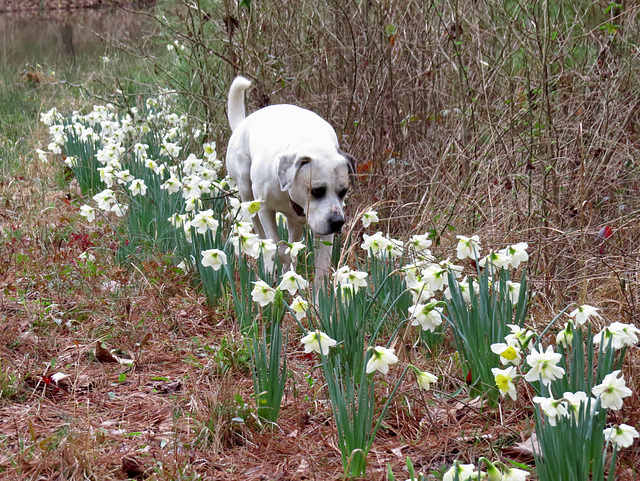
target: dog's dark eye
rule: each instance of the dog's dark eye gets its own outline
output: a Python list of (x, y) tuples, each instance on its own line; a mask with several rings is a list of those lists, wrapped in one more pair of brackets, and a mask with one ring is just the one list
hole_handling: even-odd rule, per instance
[(344, 198), (348, 191), (349, 190), (345, 188), (338, 192), (338, 196), (340, 199)]
[(322, 186), (324, 187), (318, 187), (314, 188), (311, 190), (311, 194), (314, 198), (319, 199), (325, 196), (326, 192), (326, 187)]

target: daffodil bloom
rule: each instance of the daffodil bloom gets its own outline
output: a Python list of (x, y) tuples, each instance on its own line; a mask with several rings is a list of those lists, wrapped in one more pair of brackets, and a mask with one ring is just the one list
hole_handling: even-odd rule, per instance
[(371, 225), (376, 223), (379, 222), (378, 212), (374, 210), (369, 210), (363, 214), (362, 219), (363, 226), (366, 228), (370, 227)]
[(282, 290), (287, 290), (292, 296), (296, 293), (298, 289), (302, 290), (306, 289), (308, 285), (308, 281), (294, 271), (292, 266), (290, 270), (282, 275), (282, 279), (278, 287)]
[(602, 344), (603, 346), (607, 346), (610, 341), (611, 343), (611, 347), (614, 349), (619, 349), (625, 346), (635, 346), (638, 342), (638, 336), (640, 330), (633, 325), (621, 323), (616, 321), (606, 327), (593, 338), (594, 345)]
[(521, 363), (522, 355), (518, 344), (495, 343), (490, 346), (491, 351), (500, 356), (500, 362), (504, 365), (512, 364), (511, 365), (517, 366)]
[(182, 182), (177, 178), (172, 176), (168, 179), (161, 185), (161, 189), (167, 190), (167, 192), (172, 193), (170, 194), (177, 193), (182, 187)]
[(506, 281), (507, 291), (510, 298), (511, 302), (513, 305), (517, 304), (519, 299), (520, 293), (521, 284), (510, 281)]
[(620, 370), (616, 370), (605, 376), (602, 383), (592, 388), (592, 392), (594, 396), (600, 396), (602, 408), (617, 410), (621, 409), (623, 402), (623, 398), (627, 397), (632, 395), (632, 391), (627, 387), (623, 375), (619, 379)]
[(399, 257), (403, 255), (403, 242), (397, 239), (390, 239), (388, 244), (386, 248), (386, 258), (391, 259)]
[(40, 149), (36, 149), (36, 152), (40, 161), (44, 163), (48, 163), (47, 152), (44, 151)]
[(504, 466), (504, 470), (502, 474), (502, 481), (526, 481), (527, 476), (530, 474), (529, 472), (521, 469), (515, 468), (509, 468), (508, 466)]
[(438, 264), (432, 264), (432, 265), (423, 270), (422, 273), (424, 279), (429, 285), (430, 290), (434, 292), (442, 290), (445, 285), (448, 285), (448, 270), (440, 265)]
[(554, 352), (553, 348), (550, 344), (543, 353), (541, 345), (539, 351), (534, 347), (526, 359), (527, 363), (531, 368), (524, 377), (529, 382), (541, 381), (545, 385), (549, 385), (551, 381), (560, 377), (565, 373), (564, 368), (556, 366), (561, 358), (560, 354)]
[(459, 241), (456, 248), (457, 254), (458, 259), (466, 259), (464, 258), (478, 259), (481, 251), (480, 240), (478, 235), (474, 235), (470, 237), (459, 235), (455, 236)]
[(565, 324), (565, 328), (559, 332), (556, 336), (556, 344), (566, 346), (572, 344), (573, 336), (573, 322), (569, 322)]
[(309, 306), (308, 302), (298, 295), (293, 301), (290, 307), (291, 307), (297, 320), (301, 320), (306, 316)]
[(110, 210), (115, 213), (117, 217), (123, 217), (129, 207), (128, 205), (124, 204), (114, 203), (116, 204), (112, 205)]
[(368, 274), (364, 272), (351, 270), (348, 266), (344, 266), (335, 272), (334, 277), (335, 282), (340, 286), (349, 288), (356, 292), (358, 291), (360, 287), (366, 287)]
[(582, 305), (570, 313), (569, 312), (569, 317), (574, 318), (577, 325), (581, 325), (585, 323), (590, 317), (596, 317), (601, 318), (600, 314), (597, 311), (600, 309), (587, 305)]
[(256, 252), (258, 254), (254, 258), (258, 258), (261, 253), (265, 263), (269, 264), (274, 262), (276, 251), (277, 253), (277, 247), (272, 239), (259, 239), (256, 246)]
[(222, 251), (218, 249), (210, 249), (201, 252), (202, 256), (202, 265), (208, 267), (212, 267), (214, 271), (218, 271), (221, 267), (227, 263), (227, 258), (226, 254)]
[(290, 255), (291, 258), (297, 258), (298, 255), (300, 251), (306, 248), (305, 244), (301, 242), (296, 242), (292, 243), (287, 243), (287, 246), (284, 253)]
[(252, 257), (257, 257), (259, 254), (257, 250), (259, 239), (257, 235), (253, 233), (240, 233), (236, 236), (231, 237), (230, 241), (234, 246), (236, 255), (240, 255), (240, 251), (241, 252)]
[(514, 382), (513, 381), (518, 375), (516, 368), (512, 366), (505, 369), (493, 368), (491, 370), (494, 375), (495, 382), (499, 389), (502, 397), (506, 396), (508, 394), (515, 401), (517, 394)]
[(301, 342), (304, 346), (305, 352), (308, 353), (315, 352), (326, 356), (329, 352), (329, 349), (338, 343), (323, 332), (317, 330), (310, 333), (301, 339)]
[(370, 255), (377, 257), (382, 257), (382, 255), (386, 254), (388, 247), (390, 243), (389, 239), (383, 236), (381, 232), (377, 232), (370, 236), (366, 234), (363, 234), (364, 241), (361, 245), (362, 249), (366, 251)]
[(556, 419), (558, 415), (564, 416), (568, 416), (569, 414), (563, 403), (563, 399), (557, 400), (552, 397), (543, 397), (537, 396), (533, 398), (533, 402), (539, 405), (541, 410), (547, 417), (548, 421), (551, 426), (556, 426), (557, 422)]
[(95, 210), (94, 208), (90, 206), (85, 204), (80, 207), (80, 215), (86, 218), (89, 222), (93, 222), (95, 218)]
[(621, 424), (619, 425), (614, 425), (613, 427), (604, 429), (603, 433), (606, 441), (609, 441), (615, 445), (618, 449), (622, 448), (626, 448), (632, 445), (634, 439), (639, 437), (638, 431), (633, 427), (626, 424)]
[(142, 195), (143, 197), (146, 193), (147, 189), (147, 187), (145, 183), (144, 180), (140, 179), (134, 179), (129, 186), (129, 190), (130, 190), (133, 196)]
[(533, 336), (533, 332), (527, 329), (521, 328), (520, 326), (513, 324), (507, 324), (510, 330), (510, 334), (505, 337), (505, 341), (510, 345), (520, 345), (524, 348), (526, 348), (530, 340)]
[(366, 369), (367, 374), (371, 373), (375, 371), (379, 371), (383, 374), (387, 374), (389, 369), (389, 365), (397, 363), (398, 359), (394, 354), (395, 349), (390, 349), (379, 346), (374, 347), (368, 347), (372, 354), (367, 364)]
[(497, 252), (491, 251), (488, 255), (481, 259), (480, 259), (478, 263), (480, 267), (487, 268), (492, 273), (502, 268), (506, 268), (509, 266), (510, 260), (509, 256), (504, 253), (499, 251)]
[(277, 291), (262, 280), (251, 282), (254, 286), (251, 294), (252, 298), (255, 302), (259, 303), (261, 307), (266, 306), (274, 300)]
[(111, 210), (111, 205), (116, 202), (116, 199), (114, 193), (111, 189), (108, 188), (93, 196), (93, 199), (97, 202), (100, 209), (108, 211)]
[(527, 251), (528, 247), (527, 243), (522, 242), (510, 246), (505, 249), (509, 258), (509, 263), (513, 268), (517, 269), (522, 262), (528, 261), (529, 257)]
[(475, 470), (475, 466), (472, 464), (461, 464), (456, 460), (453, 465), (443, 476), (442, 481), (456, 481), (454, 480), (463, 481), (475, 480), (479, 479), (479, 473)]
[(437, 306), (437, 301), (426, 304), (415, 304), (409, 308), (409, 314), (415, 318), (411, 323), (412, 326), (420, 325), (423, 331), (427, 331), (434, 332), (436, 327), (442, 324), (442, 308)]
[(121, 184), (125, 184), (131, 182), (135, 179), (133, 175), (131, 174), (130, 173), (128, 169), (126, 169), (115, 173), (116, 178), (118, 179), (118, 183)]
[(479, 458), (479, 464), (482, 463), (486, 466), (486, 477), (487, 481), (502, 481), (502, 474), (491, 461), (486, 458), (483, 457)]
[[(563, 392), (563, 399), (567, 404), (567, 411), (573, 416), (576, 421), (580, 421), (578, 418), (583, 405), (585, 410), (589, 403), (592, 410), (595, 406), (595, 399), (588, 397), (586, 393), (582, 391), (579, 391), (574, 393), (570, 392)], [(591, 413), (586, 413), (588, 417)]]
[(434, 293), (430, 289), (430, 287), (427, 281), (419, 281), (412, 284), (408, 289), (411, 293), (414, 304), (427, 303)]
[(428, 248), (432, 245), (432, 241), (429, 237), (429, 234), (423, 234), (421, 235), (412, 235), (409, 241), (409, 245), (417, 252), (423, 255), (432, 255)]
[(424, 390), (429, 390), (432, 383), (437, 382), (438, 378), (434, 375), (425, 371), (420, 371), (416, 373), (418, 386)]
[(262, 201), (258, 199), (253, 201), (242, 202), (240, 205), (240, 215), (243, 219), (250, 220), (254, 215), (258, 213), (262, 206)]

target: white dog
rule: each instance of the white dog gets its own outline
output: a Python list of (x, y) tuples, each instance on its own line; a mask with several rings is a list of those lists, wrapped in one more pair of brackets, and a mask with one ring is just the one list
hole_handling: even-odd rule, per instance
[[(316, 280), (327, 274), (330, 266), (330, 247), (326, 243), (331, 243), (335, 234), (340, 232), (345, 222), (343, 209), (345, 196), (349, 187), (349, 175), (355, 172), (354, 158), (339, 149), (337, 137), (332, 127), (317, 114), (293, 105), (274, 105), (263, 108), (245, 117), (244, 92), (252, 83), (243, 77), (236, 77), (230, 88), (228, 103), (228, 117), (233, 134), (229, 141), (226, 158), (227, 172), (236, 181), (242, 201), (261, 200), (264, 206), (253, 220), (258, 236), (271, 239), (279, 244), (275, 213), (280, 212), (286, 216), (290, 244), (302, 238), (304, 224), (308, 223), (315, 236), (321, 240), (316, 255)], [(278, 252), (285, 265), (296, 262), (285, 255), (286, 247), (280, 243)]]

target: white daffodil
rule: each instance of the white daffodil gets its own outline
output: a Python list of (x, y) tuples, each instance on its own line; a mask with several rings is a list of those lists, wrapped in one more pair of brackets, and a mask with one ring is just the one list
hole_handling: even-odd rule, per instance
[(565, 346), (571, 345), (573, 340), (573, 322), (569, 322), (565, 324), (565, 328), (559, 332), (556, 336), (556, 344)]
[(522, 262), (528, 261), (529, 257), (527, 251), (528, 247), (527, 243), (522, 242), (507, 247), (506, 252), (509, 258), (509, 263), (513, 268), (517, 269)]
[(585, 323), (590, 317), (596, 317), (601, 318), (601, 315), (597, 312), (599, 309), (595, 307), (587, 305), (582, 305), (567, 315), (575, 320), (577, 325), (581, 325)]
[(432, 383), (436, 383), (438, 379), (437, 376), (425, 371), (421, 371), (416, 373), (418, 386), (424, 390), (429, 390)]
[(366, 366), (366, 373), (371, 373), (375, 371), (379, 371), (383, 374), (387, 374), (389, 369), (389, 365), (397, 363), (398, 359), (394, 354), (395, 349), (390, 349), (379, 346), (374, 347), (368, 347), (372, 354)]
[(309, 306), (308, 302), (301, 297), (302, 296), (297, 296), (293, 301), (290, 307), (293, 311), (296, 318), (299, 321), (306, 317)]
[(428, 284), (431, 291), (435, 292), (443, 289), (444, 285), (448, 285), (448, 270), (439, 264), (433, 264), (426, 268), (422, 270), (422, 274), (423, 278)]
[(98, 204), (98, 208), (107, 211), (111, 210), (111, 205), (116, 202), (116, 199), (114, 193), (111, 189), (108, 188), (93, 196), (93, 198)]
[(612, 349), (619, 349), (625, 346), (629, 347), (634, 346), (638, 343), (638, 334), (640, 334), (640, 330), (633, 325), (621, 323), (617, 321), (606, 327), (593, 338), (594, 345), (602, 344), (605, 348), (610, 341)]
[(129, 171), (128, 169), (124, 169), (126, 170), (122, 170), (115, 173), (116, 178), (118, 179), (118, 183), (123, 185), (127, 183), (132, 182), (135, 178)]
[(510, 281), (506, 281), (507, 291), (510, 298), (512, 304), (515, 305), (518, 303), (519, 298), (520, 294), (521, 284), (519, 283), (514, 282)]
[(605, 376), (602, 383), (592, 388), (592, 394), (595, 396), (600, 396), (602, 407), (607, 409), (618, 410), (622, 408), (624, 398), (632, 395), (632, 391), (627, 387), (623, 375), (619, 379), (620, 370), (616, 370)]
[(634, 441), (634, 439), (639, 437), (638, 431), (633, 427), (626, 424), (622, 424), (618, 425), (614, 425), (613, 427), (604, 429), (603, 433), (606, 441), (609, 441), (618, 447), (618, 449), (622, 448), (626, 448), (632, 445)]
[(455, 236), (459, 241), (456, 248), (457, 254), (457, 258), (461, 260), (466, 258), (477, 259), (479, 258), (481, 249), (479, 236), (475, 235), (468, 237), (460, 235)]
[(194, 227), (199, 234), (204, 234), (210, 230), (214, 236), (219, 226), (219, 222), (213, 217), (214, 213), (212, 209), (208, 209), (200, 212), (194, 216), (191, 222), (191, 226)]
[(526, 481), (527, 476), (530, 474), (528, 471), (515, 468), (510, 468), (504, 465), (504, 471), (502, 474), (502, 481)]
[(437, 302), (431, 302), (427, 304), (415, 304), (409, 308), (408, 312), (414, 319), (411, 323), (412, 326), (420, 325), (423, 331), (427, 331), (434, 332), (437, 326), (441, 325), (443, 321), (442, 318), (442, 308), (437, 306)]
[(461, 464), (456, 460), (453, 465), (443, 476), (442, 481), (466, 481), (475, 480), (479, 479), (479, 473), (475, 470), (475, 466), (472, 464)]
[(44, 151), (40, 149), (36, 149), (36, 152), (40, 161), (44, 163), (48, 163), (47, 152)]
[(379, 222), (378, 212), (374, 210), (369, 210), (362, 215), (362, 222), (364, 227), (367, 228), (376, 223)]
[(116, 204), (112, 205), (110, 210), (115, 213), (117, 217), (123, 217), (128, 209), (130, 207), (129, 206), (125, 204), (115, 203)]
[(297, 241), (299, 242), (290, 243), (292, 244), (287, 243), (287, 246), (284, 253), (290, 255), (291, 258), (297, 258), (298, 255), (300, 251), (306, 248), (306, 245), (302, 242)]
[(509, 395), (515, 401), (517, 394), (514, 382), (514, 380), (518, 375), (516, 368), (512, 366), (505, 369), (493, 368), (491, 370), (494, 376), (495, 382), (499, 389), (502, 397)]
[(135, 196), (139, 195), (143, 196), (146, 194), (147, 188), (146, 184), (145, 184), (144, 180), (140, 179), (134, 179), (128, 187), (134, 197)]
[(171, 194), (179, 192), (180, 190), (183, 186), (181, 181), (176, 177), (173, 177), (173, 176), (168, 179), (161, 185), (161, 189), (167, 190), (167, 192), (171, 193)]
[(218, 271), (221, 267), (227, 263), (227, 258), (226, 254), (222, 251), (218, 249), (210, 249), (201, 252), (202, 256), (202, 266), (212, 267), (214, 271)]
[(360, 287), (366, 287), (368, 274), (364, 272), (351, 270), (348, 266), (343, 266), (334, 273), (334, 279), (337, 284), (342, 287), (346, 287), (356, 292), (358, 291)]
[(298, 289), (302, 290), (306, 289), (308, 285), (308, 281), (294, 271), (292, 266), (290, 270), (282, 275), (282, 279), (279, 285), (279, 289), (288, 291), (290, 295), (295, 295)]
[(93, 222), (95, 219), (95, 210), (94, 208), (90, 206), (85, 204), (80, 207), (80, 215), (86, 218), (89, 222)]
[(412, 283), (412, 284), (408, 289), (412, 296), (414, 304), (422, 304), (427, 303), (434, 293), (430, 289), (429, 283), (425, 280)]
[(236, 255), (240, 255), (240, 251), (241, 252), (251, 257), (259, 257), (258, 246), (259, 239), (257, 235), (249, 232), (250, 233), (239, 233), (238, 235), (231, 237), (230, 241), (234, 246), (235, 251)]
[(381, 257), (386, 254), (390, 241), (389, 239), (383, 236), (381, 232), (377, 232), (370, 236), (366, 234), (363, 234), (364, 241), (361, 245), (362, 249), (366, 251), (370, 255), (377, 257)]
[(257, 243), (256, 250), (257, 254), (256, 259), (261, 253), (263, 260), (266, 264), (273, 264), (277, 250), (277, 246), (272, 239), (259, 239)]
[(507, 324), (510, 330), (510, 334), (505, 337), (505, 341), (510, 345), (521, 345), (525, 349), (533, 335), (533, 332), (530, 330), (522, 328), (520, 326), (513, 324)]
[[(579, 420), (580, 411), (583, 405), (585, 410), (586, 410), (588, 403), (590, 405), (590, 409), (593, 410), (595, 406), (595, 398), (589, 398), (586, 393), (582, 391), (579, 391), (574, 393), (570, 392), (563, 392), (563, 398), (567, 405), (567, 410), (578, 422)], [(591, 414), (585, 412), (587, 416)]]
[(308, 353), (315, 352), (326, 356), (329, 352), (329, 349), (338, 343), (321, 331), (316, 330), (316, 331), (310, 333), (301, 339), (301, 342), (304, 346), (305, 352)]
[(258, 199), (256, 200), (249, 201), (240, 203), (240, 216), (248, 221), (255, 215), (258, 213), (262, 206), (262, 200)]
[(510, 257), (504, 252), (497, 252), (491, 251), (488, 255), (481, 259), (480, 259), (478, 263), (480, 267), (487, 268), (491, 274), (501, 268), (507, 268), (510, 264)]
[(510, 364), (516, 366), (520, 365), (522, 359), (522, 355), (520, 349), (519, 344), (494, 343), (490, 347), (491, 351), (500, 356), (500, 360), (501, 364), (506, 365)]
[(534, 347), (526, 359), (527, 363), (531, 368), (525, 376), (525, 379), (529, 382), (541, 381), (545, 385), (549, 385), (551, 381), (564, 375), (565, 371), (562, 367), (558, 367), (557, 364), (561, 359), (561, 355), (554, 352), (553, 348), (550, 344), (543, 353), (541, 345), (539, 351)]
[(408, 243), (410, 247), (412, 247), (418, 254), (430, 256), (431, 254), (428, 248), (432, 245), (432, 241), (429, 237), (429, 234), (423, 234), (421, 235), (412, 235)]
[(550, 425), (554, 427), (557, 423), (556, 419), (558, 415), (564, 416), (568, 416), (569, 414), (563, 403), (563, 399), (557, 400), (552, 397), (543, 397), (537, 396), (533, 398), (533, 402), (539, 405), (542, 412), (546, 415)]
[(270, 286), (262, 280), (252, 282), (254, 287), (251, 293), (252, 299), (256, 302), (262, 307), (263, 307), (271, 303), (275, 299), (276, 290)]

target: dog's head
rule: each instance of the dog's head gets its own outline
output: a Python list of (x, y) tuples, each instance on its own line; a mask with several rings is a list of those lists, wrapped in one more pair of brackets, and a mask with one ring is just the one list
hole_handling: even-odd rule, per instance
[(355, 158), (337, 149), (310, 149), (306, 151), (281, 154), (275, 163), (276, 174), (282, 191), (288, 193), (292, 206), (298, 215), (305, 216), (310, 227), (314, 234), (323, 235), (339, 233), (345, 222), (343, 207), (345, 197), (350, 185), (350, 175), (355, 173)]

